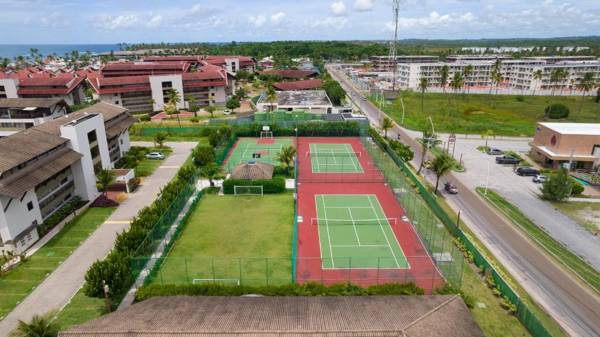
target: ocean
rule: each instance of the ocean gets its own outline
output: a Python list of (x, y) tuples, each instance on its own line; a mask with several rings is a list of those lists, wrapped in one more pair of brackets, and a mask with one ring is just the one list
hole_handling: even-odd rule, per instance
[(37, 48), (42, 55), (46, 56), (54, 53), (62, 57), (65, 53), (69, 53), (75, 49), (81, 53), (88, 51), (94, 54), (120, 50), (119, 45), (115, 44), (0, 44), (0, 58), (8, 58), (12, 59), (20, 55), (27, 56), (30, 52), (30, 48)]

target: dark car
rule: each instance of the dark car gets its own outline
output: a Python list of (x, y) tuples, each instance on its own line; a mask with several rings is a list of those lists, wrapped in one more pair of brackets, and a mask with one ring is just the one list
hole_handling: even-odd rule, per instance
[(444, 189), (450, 194), (457, 194), (458, 192), (458, 191), (457, 187), (450, 183), (451, 182), (446, 182), (444, 186)]
[(519, 167), (518, 169), (517, 167), (516, 173), (520, 176), (536, 176), (540, 174), (539, 170), (534, 169), (529, 167)]
[(501, 150), (496, 148), (490, 148), (487, 153), (490, 155), (502, 155), (505, 153)]
[(518, 164), (520, 161), (520, 159), (514, 157), (503, 155), (505, 156), (497, 157), (495, 158), (497, 164)]

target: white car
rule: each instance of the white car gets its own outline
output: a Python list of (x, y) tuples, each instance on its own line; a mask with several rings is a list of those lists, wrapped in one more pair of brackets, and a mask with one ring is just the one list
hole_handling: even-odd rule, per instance
[(547, 176), (543, 175), (537, 175), (532, 179), (534, 183), (543, 183), (547, 181)]
[(159, 152), (151, 152), (145, 155), (147, 159), (152, 159), (161, 160), (165, 158), (163, 154)]

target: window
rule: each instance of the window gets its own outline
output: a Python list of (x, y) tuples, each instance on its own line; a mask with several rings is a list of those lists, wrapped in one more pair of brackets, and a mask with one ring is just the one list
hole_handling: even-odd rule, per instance
[(90, 149), (92, 158), (96, 158), (99, 154), (99, 148), (98, 146), (94, 146), (91, 150)]
[(96, 130), (93, 130), (88, 133), (88, 141), (90, 144), (96, 141), (97, 141), (97, 137)]
[(33, 205), (32, 201), (29, 201), (27, 204), (28, 211), (30, 211), (34, 208)]
[(172, 86), (172, 82), (170, 81), (164, 81), (166, 82), (162, 82), (162, 88), (171, 88)]
[(5, 92), (6, 91), (5, 86), (1, 85), (0, 86), (0, 92)]

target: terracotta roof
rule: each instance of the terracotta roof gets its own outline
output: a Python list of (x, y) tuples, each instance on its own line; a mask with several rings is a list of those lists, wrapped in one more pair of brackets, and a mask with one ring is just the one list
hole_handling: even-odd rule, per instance
[(58, 336), (97, 336), (126, 337), (149, 336), (272, 336), (304, 336), (351, 337), (366, 336), (429, 337), (433, 336), (458, 337), (484, 337), (483, 333), (474, 321), (462, 299), (456, 295), (434, 296), (388, 296), (276, 297), (196, 297), (182, 296), (153, 298), (61, 332)]
[(200, 62), (203, 57), (204, 56), (194, 55), (177, 55), (175, 56), (148, 56), (143, 58), (144, 63), (145, 62), (164, 62), (175, 61), (196, 62)]
[(79, 86), (85, 78), (81, 77), (75, 77), (70, 74), (47, 78), (29, 78), (20, 80), (18, 92), (19, 95), (36, 94), (41, 94), (52, 95), (57, 94), (62, 95), (69, 94)]
[(316, 89), (321, 87), (323, 82), (319, 79), (313, 79), (311, 80), (305, 80), (286, 82), (279, 82), (272, 85), (277, 89), (283, 91), (294, 90), (305, 90)]
[(205, 60), (209, 63), (211, 64), (218, 65), (224, 65), (226, 60), (229, 59), (238, 59), (241, 65), (242, 64), (252, 64), (254, 63), (254, 59), (252, 57), (246, 56), (221, 55), (213, 55), (209, 56), (206, 56)]
[(6, 99), (0, 99), (0, 108), (16, 108), (14, 109), (31, 107), (44, 108), (49, 108), (55, 105), (59, 104), (66, 105), (65, 100), (58, 98), (10, 98)]
[(316, 71), (306, 70), (305, 70), (283, 69), (285, 70), (269, 70), (260, 72), (259, 74), (264, 75), (276, 75), (280, 76), (284, 78), (292, 78), (299, 79), (314, 76), (318, 74)]
[(247, 163), (243, 163), (233, 168), (231, 174), (232, 179), (256, 180), (263, 179), (271, 179), (273, 175), (274, 166), (270, 164), (261, 162), (249, 162)]
[(101, 68), (101, 75), (106, 76), (135, 75), (149, 75), (154, 74), (177, 73), (182, 73), (187, 71), (190, 66), (190, 62), (119, 62), (115, 63), (110, 63)]
[(0, 139), (0, 172), (3, 172), (26, 162), (33, 158), (49, 151), (67, 142), (67, 139), (41, 131), (34, 127)]

